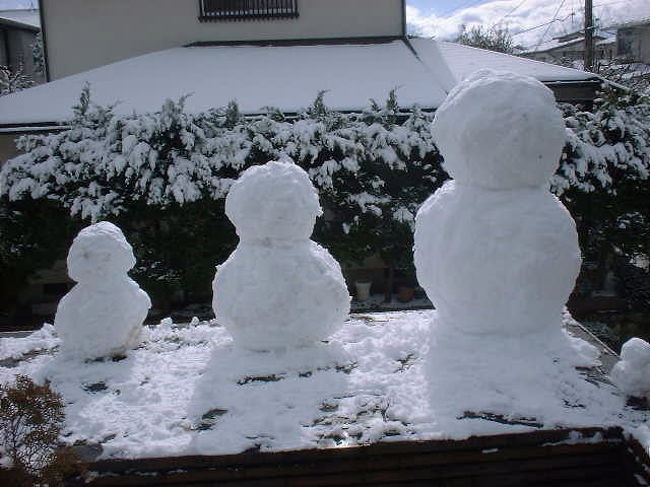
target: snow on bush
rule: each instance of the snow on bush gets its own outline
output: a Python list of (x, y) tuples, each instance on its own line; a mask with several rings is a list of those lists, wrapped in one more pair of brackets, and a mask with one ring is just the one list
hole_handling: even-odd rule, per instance
[(15, 69), (8, 66), (0, 65), (0, 96), (6, 95), (26, 89), (33, 86), (34, 82), (24, 71), (22, 64)]
[[(162, 207), (210, 198), (224, 198), (230, 186), (242, 170), (249, 166), (275, 159), (293, 159), (306, 170), (317, 188), (357, 208), (359, 212), (380, 215), (389, 207), (390, 216), (402, 221), (412, 221), (418, 204), (404, 197), (392, 199), (385, 190), (393, 172), (407, 174), (416, 167), (425, 172), (419, 183), (436, 182), (438, 169), (426, 159), (437, 152), (427, 129), (432, 116), (415, 108), (403, 124), (396, 123), (397, 107), (380, 108), (376, 105), (362, 114), (342, 114), (331, 112), (323, 105), (322, 93), (312, 107), (291, 121), (275, 110), (267, 115), (251, 119), (240, 118), (235, 105), (197, 115), (186, 114), (183, 99), (176, 102), (167, 100), (159, 112), (116, 116), (110, 107), (101, 107), (90, 103), (90, 91), (86, 88), (69, 124), (70, 128), (54, 134), (21, 137), (17, 143), (23, 154), (7, 162), (0, 175), (0, 193), (12, 200), (27, 198), (47, 198), (60, 201), (72, 214), (96, 220), (125, 211), (131, 201), (143, 201), (150, 205)], [(344, 197), (338, 194), (351, 178), (356, 183), (345, 190)]]
[[(321, 93), (311, 107), (290, 120), (273, 108), (264, 116), (246, 119), (240, 116), (235, 105), (196, 115), (185, 113), (183, 99), (176, 102), (169, 100), (155, 113), (116, 115), (111, 108), (95, 105), (90, 100), (90, 90), (86, 87), (65, 130), (52, 134), (23, 136), (16, 142), (22, 154), (9, 161), (0, 174), (0, 194), (15, 200), (27, 198), (46, 198), (60, 201), (75, 215), (96, 220), (125, 211), (131, 201), (141, 201), (161, 207), (175, 203), (181, 204), (207, 198), (224, 198), (237, 175), (248, 166), (276, 159), (291, 158), (305, 169), (320, 192), (351, 208), (357, 207), (357, 214), (385, 215), (399, 222), (412, 222), (421, 200), (414, 202), (408, 195), (415, 182), (436, 188), (444, 182), (446, 175), (437, 164), (437, 150), (428, 129), (434, 116), (414, 107), (402, 118), (393, 93), (384, 108), (374, 103), (361, 114), (343, 114), (327, 110)], [(630, 178), (648, 178), (650, 161), (650, 105), (640, 99), (618, 106), (603, 101), (593, 113), (572, 105), (562, 104), (566, 126), (566, 142), (560, 168), (552, 180), (552, 190), (559, 195), (572, 187), (585, 191), (610, 188), (617, 175), (623, 173)], [(354, 225), (359, 219), (350, 218), (345, 225)]]
[[(616, 95), (616, 102), (606, 99), (597, 100), (598, 108), (591, 112), (569, 104), (561, 104), (565, 119), (567, 139), (559, 170), (552, 179), (552, 189), (556, 194), (561, 195), (568, 190), (574, 188), (584, 192), (593, 192), (598, 190), (615, 191), (616, 183), (622, 179), (635, 179), (646, 180), (650, 175), (650, 102), (646, 99), (636, 97), (632, 95)], [(610, 99), (615, 96), (609, 92)]]
[(216, 318), (231, 332), (238, 346), (254, 350), (263, 350), (312, 345), (327, 338), (343, 324), (349, 313), (350, 299), (340, 267), (327, 250), (310, 240), (317, 217), (322, 214), (317, 193), (306, 172), (291, 162), (271, 162), (247, 169), (232, 187), (226, 200), (226, 213), (236, 227), (240, 240), (239, 245), (226, 262), (219, 266), (213, 285), (214, 292), (213, 303)]
[(82, 230), (75, 239), (70, 249), (67, 260), (69, 276), (78, 282), (71, 291), (60, 300), (53, 325), (61, 339), (61, 349), (64, 355), (87, 359), (122, 354), (139, 344), (142, 326), (151, 305), (150, 299), (127, 274), (136, 262), (131, 247), (118, 227), (108, 222), (99, 222)]

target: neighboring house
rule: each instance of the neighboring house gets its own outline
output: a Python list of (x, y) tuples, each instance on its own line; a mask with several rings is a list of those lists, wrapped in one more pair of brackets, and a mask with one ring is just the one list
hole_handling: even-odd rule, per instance
[(626, 61), (639, 63), (650, 64), (650, 19), (647, 19), (639, 21), (622, 24), (617, 26), (617, 56)]
[[(586, 46), (583, 32), (574, 32), (561, 36), (555, 37), (550, 41), (541, 44), (530, 50), (523, 52), (521, 55), (530, 59), (557, 64), (571, 64), (575, 62), (581, 63), (584, 59)], [(611, 61), (616, 55), (616, 35), (612, 32), (606, 31), (602, 31), (594, 35), (595, 51), (595, 61)]]
[(40, 30), (39, 14), (37, 10), (0, 10), (0, 66), (7, 66), (13, 71), (22, 69), (24, 73), (37, 81), (41, 81), (38, 67), (34, 64), (34, 46), (37, 42), (37, 37)]

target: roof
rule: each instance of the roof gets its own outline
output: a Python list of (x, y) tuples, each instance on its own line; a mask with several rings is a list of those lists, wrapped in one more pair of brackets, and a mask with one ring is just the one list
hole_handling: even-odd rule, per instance
[[(524, 51), (525, 54), (541, 53), (553, 50), (581, 44), (584, 44), (584, 36), (580, 35), (569, 39), (565, 36), (561, 37), (557, 37), (536, 46), (532, 49)], [(616, 37), (615, 33), (605, 32), (600, 31), (600, 34), (595, 34), (594, 39), (597, 45), (604, 45), (614, 43), (616, 42)]]
[(276, 107), (288, 113), (297, 111), (310, 105), (321, 90), (327, 91), (325, 100), (329, 107), (338, 110), (360, 110), (371, 100), (384, 101), (392, 89), (397, 88), (399, 100), (403, 107), (417, 104), (426, 108), (437, 108), (455, 82), (479, 68), (509, 70), (533, 76), (543, 81), (579, 81), (593, 78), (589, 73), (498, 53), (426, 39), (398, 40), (333, 44), (316, 43), (301, 45), (218, 45), (174, 48), (129, 59), (64, 78), (0, 98), (0, 125), (30, 125), (67, 120), (85, 83), (90, 83), (93, 101), (102, 104), (119, 103), (115, 110), (120, 113), (157, 111), (167, 98), (177, 99), (184, 95), (191, 94), (186, 103), (188, 112), (199, 112), (237, 100), (242, 112), (248, 114), (260, 113), (267, 106)]
[(533, 77), (543, 82), (553, 82), (557, 81), (570, 82), (581, 82), (598, 78), (592, 73), (511, 55), (484, 50), (449, 42), (438, 42), (439, 46), (444, 58), (452, 72), (457, 79), (463, 79), (477, 69), (486, 68), (509, 71)]
[(28, 9), (24, 10), (0, 10), (0, 23), (11, 25), (16, 27), (34, 31), (40, 31), (40, 18), (38, 10)]

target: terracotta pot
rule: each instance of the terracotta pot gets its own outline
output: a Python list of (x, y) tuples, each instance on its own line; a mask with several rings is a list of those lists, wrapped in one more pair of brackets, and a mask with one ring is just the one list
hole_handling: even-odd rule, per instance
[(415, 288), (410, 286), (400, 286), (398, 289), (397, 299), (401, 302), (408, 302), (414, 299)]

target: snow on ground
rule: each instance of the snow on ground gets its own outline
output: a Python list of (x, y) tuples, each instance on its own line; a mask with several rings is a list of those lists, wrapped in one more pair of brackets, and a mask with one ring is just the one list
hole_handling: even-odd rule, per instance
[(540, 427), (602, 426), (621, 425), (649, 446), (648, 413), (624, 406), (626, 400), (613, 386), (576, 367), (595, 363), (588, 358), (590, 346), (574, 338), (572, 347), (558, 347), (544, 335), (531, 348), (516, 339), (489, 340), (432, 329), (435, 310), (354, 315), (329, 343), (314, 348), (258, 353), (235, 348), (227, 331), (215, 323), (194, 321), (189, 325), (176, 325), (165, 319), (160, 325), (145, 328), (142, 346), (122, 359), (83, 363), (63, 359), (55, 352), (59, 342), (50, 324), (27, 338), (7, 338), (0, 340), (0, 380), (7, 383), (17, 374), (26, 374), (41, 381), (48, 380), (67, 402), (66, 441), (102, 445), (104, 458), (236, 453), (249, 449), (275, 450), (353, 445), (379, 441), (433, 438), (464, 438), (472, 435), (527, 431)]

